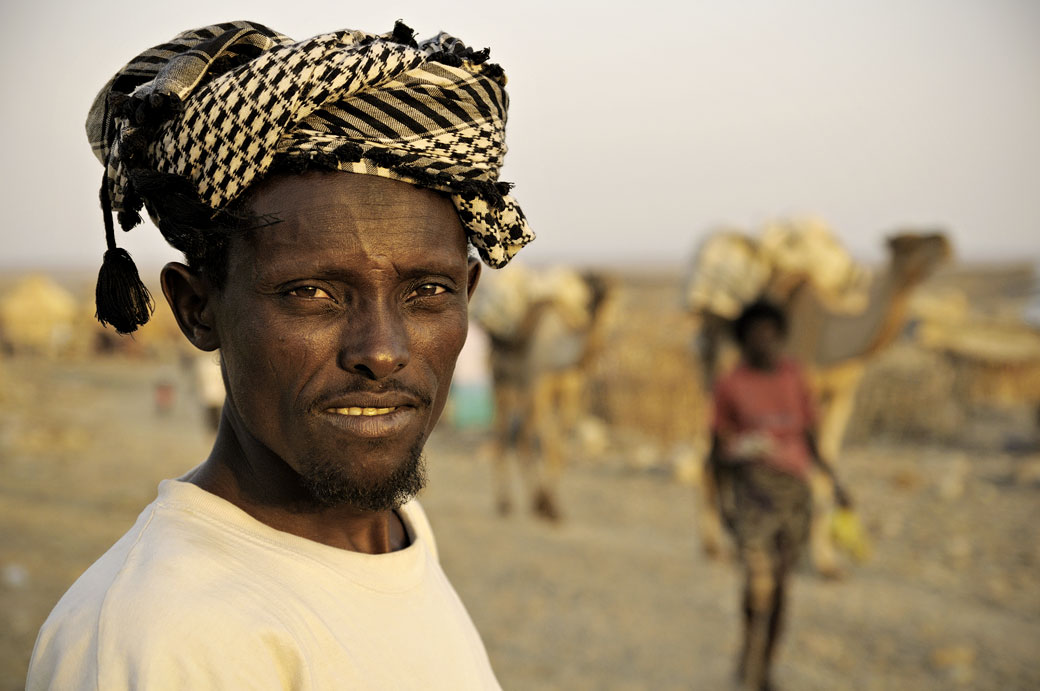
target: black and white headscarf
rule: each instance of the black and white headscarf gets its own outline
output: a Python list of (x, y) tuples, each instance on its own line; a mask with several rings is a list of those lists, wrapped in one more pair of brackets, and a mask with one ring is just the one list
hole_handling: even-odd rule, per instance
[[(106, 172), (101, 191), (109, 243), (106, 264), (130, 260), (115, 244), (111, 211), (126, 231), (139, 223), (142, 205), (169, 238), (160, 201), (148, 197), (149, 182), (157, 178), (186, 180), (188, 193), (218, 215), (274, 165), (313, 162), (329, 168), (396, 179), (449, 193), (469, 238), (487, 264), (499, 268), (534, 237), (521, 210), (498, 177), (504, 156), (507, 98), (502, 68), (487, 62), (488, 50), (474, 51), (444, 32), (417, 44), (410, 29), (399, 22), (389, 34), (377, 35), (347, 29), (296, 42), (257, 23), (238, 21), (188, 31), (135, 57), (100, 91), (87, 117), (87, 135)], [(101, 313), (105, 268), (99, 278), (99, 318), (124, 332), (135, 330), (134, 318), (119, 324)]]

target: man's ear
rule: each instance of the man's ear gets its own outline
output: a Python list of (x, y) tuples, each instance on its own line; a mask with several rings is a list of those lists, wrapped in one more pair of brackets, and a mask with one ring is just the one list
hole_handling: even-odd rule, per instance
[(214, 290), (209, 281), (196, 273), (182, 263), (170, 262), (163, 267), (161, 274), (161, 282), (164, 295), (171, 308), (181, 330), (189, 341), (197, 348), (204, 351), (213, 351), (220, 347), (219, 340), (214, 324), (213, 306)]
[(471, 299), (480, 278), (482, 268), (479, 259), (471, 257), (468, 260), (467, 292), (467, 299)]

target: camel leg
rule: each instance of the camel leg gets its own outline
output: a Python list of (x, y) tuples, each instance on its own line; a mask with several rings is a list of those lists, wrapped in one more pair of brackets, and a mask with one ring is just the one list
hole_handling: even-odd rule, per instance
[(514, 449), (519, 468), (525, 495), (532, 498), (532, 502), (537, 503), (544, 483), (541, 460), (535, 447), (538, 436), (534, 390), (534, 386), (515, 389), (514, 404), (516, 413), (511, 428)]
[[(821, 456), (836, 469), (839, 462), (843, 438), (854, 409), (855, 396), (864, 371), (863, 364), (855, 363), (830, 372), (820, 377), (821, 398), (822, 402), (818, 444)], [(842, 573), (830, 535), (830, 529), (834, 508), (833, 486), (831, 480), (821, 472), (812, 472), (810, 479), (813, 502), (813, 514), (810, 531), (810, 552), (815, 569), (824, 577), (835, 578), (841, 577)]]
[(849, 422), (854, 411), (855, 397), (865, 369), (863, 364), (856, 363), (838, 368), (818, 376), (821, 391), (820, 398), (826, 402), (821, 407), (818, 439), (819, 451), (826, 461), (833, 464), (839, 463), (843, 439)]
[(557, 416), (556, 403), (559, 398), (558, 376), (554, 373), (540, 375), (533, 386), (531, 408), (532, 429), (539, 444), (537, 467), (537, 488), (534, 496), (533, 509), (538, 516), (557, 523), (561, 518), (556, 493), (562, 470), (562, 441)]
[(581, 418), (582, 406), (582, 399), (584, 390), (583, 373), (577, 369), (570, 369), (553, 374), (554, 386), (557, 408), (556, 417), (559, 421), (561, 430), (571, 430), (577, 425)]
[(582, 370), (576, 368), (557, 373), (557, 385), (555, 425), (560, 444), (558, 452), (561, 456), (566, 453), (572, 453), (576, 447), (574, 443), (577, 426), (581, 420), (584, 406), (584, 383), (585, 375)]
[(833, 485), (829, 478), (821, 472), (813, 471), (809, 479), (813, 507), (810, 528), (810, 554), (817, 573), (826, 578), (840, 579), (844, 574), (838, 563), (838, 558), (829, 534), (834, 508)]
[(509, 457), (517, 451), (517, 435), (514, 424), (517, 417), (519, 392), (513, 387), (505, 385), (494, 386), (494, 399), (495, 411), (490, 451), (492, 462), (493, 485), (497, 512), (501, 515), (508, 515), (512, 509), (510, 485), (510, 468)]

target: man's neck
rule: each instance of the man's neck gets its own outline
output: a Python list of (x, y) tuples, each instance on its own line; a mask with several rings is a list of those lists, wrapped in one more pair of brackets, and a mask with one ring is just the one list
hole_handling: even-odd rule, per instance
[(337, 548), (369, 554), (380, 554), (399, 550), (407, 546), (410, 541), (402, 521), (395, 510), (367, 511), (349, 505), (327, 506), (316, 501), (301, 484), (299, 477), (292, 469), (232, 420), (225, 407), (212, 451), (206, 461), (183, 479), (226, 500), (269, 527)]

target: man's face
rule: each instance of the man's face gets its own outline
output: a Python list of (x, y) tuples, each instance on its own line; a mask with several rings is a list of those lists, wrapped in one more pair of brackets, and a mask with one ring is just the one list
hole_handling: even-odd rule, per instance
[(232, 240), (226, 285), (217, 293), (214, 311), (231, 412), (246, 430), (301, 477), (302, 484), (324, 505), (348, 504), (372, 511), (395, 507), (422, 487), (421, 451), (444, 406), (456, 359), (467, 335), (467, 301), (480, 269), (468, 259), (465, 235), (451, 202), (437, 193), (379, 177), (341, 173), (312, 173), (271, 179), (260, 186), (248, 199), (251, 213), (276, 215), (283, 222), (254, 231), (250, 238)]

